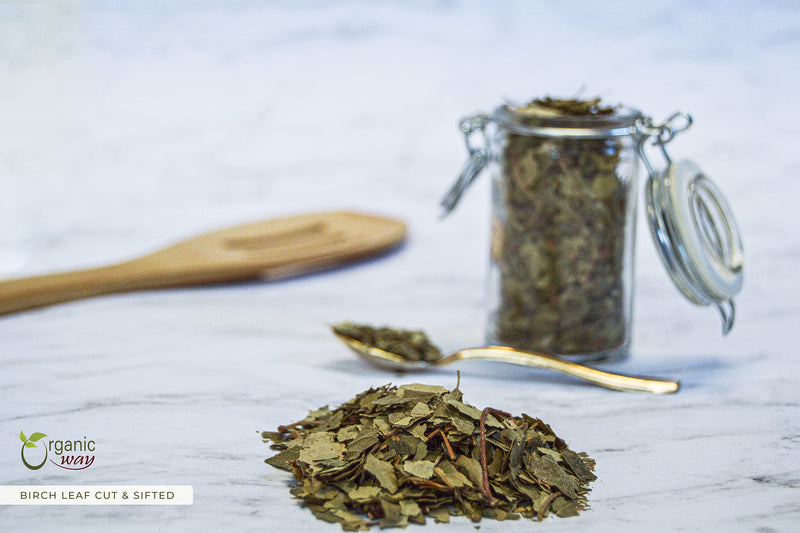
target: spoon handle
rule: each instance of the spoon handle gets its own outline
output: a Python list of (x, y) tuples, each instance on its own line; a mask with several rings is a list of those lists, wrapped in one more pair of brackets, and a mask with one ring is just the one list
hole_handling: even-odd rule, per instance
[(144, 277), (145, 270), (137, 271), (134, 264), (124, 263), (104, 267), (51, 274), (0, 282), (0, 315), (12, 313), (95, 296), (133, 290), (140, 287), (140, 279)]
[(483, 359), (551, 369), (588, 381), (603, 387), (624, 392), (647, 392), (657, 394), (677, 393), (680, 385), (678, 381), (641, 378), (606, 372), (568, 361), (549, 355), (524, 351), (502, 346), (490, 346), (483, 348), (475, 348), (462, 350), (437, 362), (437, 366), (464, 359)]

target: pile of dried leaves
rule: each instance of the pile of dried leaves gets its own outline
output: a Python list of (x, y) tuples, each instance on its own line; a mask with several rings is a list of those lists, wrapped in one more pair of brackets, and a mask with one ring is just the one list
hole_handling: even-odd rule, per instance
[(520, 418), (488, 407), (482, 411), (462, 401), (462, 392), (432, 385), (413, 384), (396, 387), (389, 385), (365, 391), (334, 410), (325, 407), (311, 412), (305, 419), (262, 434), (279, 453), (265, 461), (272, 466), (291, 471), (299, 482), (290, 492), (302, 500), (318, 519), (341, 523), (344, 530), (365, 530), (374, 524), (383, 527), (405, 527), (409, 522), (424, 524), (427, 516), (438, 522), (448, 522), (450, 516), (465, 516), (476, 522), (485, 517), (501, 520), (523, 517), (541, 519), (552, 512), (561, 517), (574, 516), (585, 506), (588, 483), (594, 480), (594, 463), (585, 453), (575, 453), (542, 421), (524, 414)]

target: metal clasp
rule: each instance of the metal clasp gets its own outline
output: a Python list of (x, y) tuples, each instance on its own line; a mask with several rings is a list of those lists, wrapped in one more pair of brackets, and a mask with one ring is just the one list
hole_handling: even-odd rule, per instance
[[(469, 158), (459, 175), (456, 181), (442, 200), (441, 205), (444, 210), (441, 216), (443, 218), (449, 214), (455, 207), (463, 194), (489, 162), (490, 153), (486, 127), (491, 118), (485, 114), (480, 114), (462, 119), (459, 123), (459, 128), (464, 136)], [(474, 139), (478, 136), (479, 140)]]
[(647, 156), (644, 150), (645, 141), (649, 138), (654, 138), (653, 144), (659, 147), (668, 166), (673, 162), (667, 151), (666, 146), (676, 135), (689, 129), (693, 122), (692, 116), (687, 112), (677, 111), (671, 115), (662, 124), (655, 124), (651, 117), (645, 117), (638, 120), (634, 126), (635, 134), (641, 139), (638, 150), (647, 169), (650, 176), (657, 176), (654, 168)]

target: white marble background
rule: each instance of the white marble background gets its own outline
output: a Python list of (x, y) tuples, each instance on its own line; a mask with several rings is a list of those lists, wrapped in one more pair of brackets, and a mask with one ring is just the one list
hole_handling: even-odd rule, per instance
[[(357, 266), (290, 281), (112, 296), (0, 318), (0, 484), (192, 484), (195, 502), (190, 507), (0, 507), (2, 531), (61, 530), (168, 531), (338, 531), (338, 527), (318, 522), (287, 494), (288, 475), (262, 464), (270, 452), (256, 432), (300, 418), (311, 408), (341, 402), (372, 385), (418, 381), (454, 386), (455, 368), (410, 378), (384, 373), (359, 363), (327, 332), (327, 325), (342, 319), (425, 327), (445, 349), (481, 343), (488, 215), (488, 179), (475, 186), (452, 217), (440, 223), (437, 204), (466, 156), (456, 123), (465, 114), (547, 93), (569, 95), (579, 90), (628, 103), (660, 119), (679, 107), (693, 112), (696, 124), (672, 145), (674, 156), (693, 158), (723, 187), (736, 213), (746, 247), (746, 278), (734, 331), (722, 339), (714, 310), (693, 308), (671, 285), (644, 230), (639, 232), (634, 341), (631, 357), (613, 369), (681, 378), (684, 388), (669, 398), (614, 393), (536, 371), (485, 364), (462, 364), (462, 390), (470, 403), (540, 416), (571, 444), (597, 458), (599, 478), (591, 495), (592, 510), (570, 520), (550, 519), (541, 524), (481, 522), (481, 531), (653, 531), (797, 531), (800, 514), (800, 354), (797, 349), (800, 249), (797, 217), (800, 128), (800, 4), (793, 1), (550, 2), (0, 2), (0, 267), (6, 277), (92, 266), (133, 257), (197, 232), (243, 221), (325, 209), (357, 209), (401, 217), (410, 225), (409, 243), (398, 254)], [(27, 471), (19, 460), (19, 430), (96, 439), (97, 462), (82, 472)], [(437, 531), (474, 531), (471, 522), (426, 526)]]

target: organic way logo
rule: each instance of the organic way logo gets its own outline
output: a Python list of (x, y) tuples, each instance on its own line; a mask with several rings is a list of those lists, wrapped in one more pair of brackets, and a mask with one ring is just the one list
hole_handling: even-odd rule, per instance
[(26, 460), (25, 453), (26, 448), (37, 448), (36, 442), (48, 435), (38, 432), (33, 433), (29, 438), (25, 436), (24, 432), (20, 431), (20, 439), (23, 443), (21, 450), (21, 458), (24, 465), (31, 470), (37, 470), (43, 467), (47, 460), (47, 447), (44, 447), (45, 451), (44, 458), (39, 465), (32, 465)]
[[(49, 453), (53, 452), (58, 460), (49, 459), (51, 463), (61, 468), (71, 470), (83, 470), (92, 465), (94, 461), (95, 441), (84, 438), (80, 440), (48, 440), (46, 444), (40, 441), (41, 447), (35, 444), (48, 435), (38, 432), (33, 433), (28, 438), (21, 430), (20, 439), (23, 443), (21, 450), (21, 458), (24, 465), (31, 470), (37, 470), (43, 467), (47, 461)], [(31, 459), (30, 455), (26, 458), (26, 450), (31, 448), (44, 449), (44, 456), (39, 464), (34, 464), (39, 459)]]

